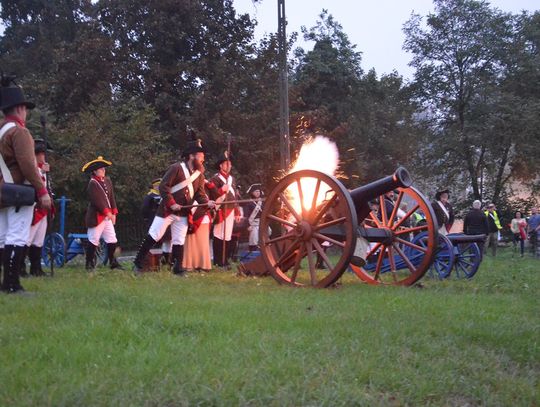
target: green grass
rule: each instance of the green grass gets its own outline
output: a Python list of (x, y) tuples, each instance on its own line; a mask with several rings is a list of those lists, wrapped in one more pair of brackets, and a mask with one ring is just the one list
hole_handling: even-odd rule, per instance
[(63, 268), (54, 279), (25, 279), (26, 288), (37, 293), (34, 297), (0, 295), (0, 405), (102, 406), (261, 405), (412, 405), (440, 405), (539, 406), (540, 260), (512, 258), (510, 251), (502, 251), (496, 261), (488, 256), (472, 281), (447, 281), (421, 280), (424, 288), (372, 287), (364, 285), (348, 274), (338, 288), (322, 290), (291, 288), (277, 285), (272, 278), (237, 278), (231, 272), (176, 278), (167, 273), (152, 273), (136, 279), (128, 272), (109, 272), (106, 268), (90, 277), (80, 268)]

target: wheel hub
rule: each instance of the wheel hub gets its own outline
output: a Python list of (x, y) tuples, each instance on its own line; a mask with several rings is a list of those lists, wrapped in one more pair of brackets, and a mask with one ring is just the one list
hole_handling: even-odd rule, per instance
[(306, 221), (302, 221), (297, 224), (295, 228), (295, 232), (296, 236), (304, 240), (305, 241), (307, 241), (311, 239), (313, 234), (313, 229), (310, 223)]

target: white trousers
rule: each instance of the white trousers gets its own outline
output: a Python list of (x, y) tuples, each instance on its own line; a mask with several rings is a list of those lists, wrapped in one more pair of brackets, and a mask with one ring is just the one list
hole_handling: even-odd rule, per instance
[(234, 225), (234, 211), (232, 211), (223, 222), (214, 225), (213, 233), (214, 237), (215, 237), (221, 240), (230, 241), (231, 239), (233, 229)]
[(43, 247), (44, 241), (46, 235), (47, 227), (47, 217), (43, 217), (39, 222), (31, 226), (27, 245), (30, 246)]
[(99, 246), (99, 242), (102, 237), (107, 244), (112, 243), (117, 243), (117, 239), (113, 223), (110, 219), (105, 219), (95, 227), (88, 229), (87, 233), (89, 242), (95, 246)]
[(171, 228), (171, 245), (184, 245), (185, 240), (188, 229), (188, 217), (181, 217), (177, 215), (170, 215), (164, 218), (157, 216), (155, 216), (148, 233), (155, 241), (159, 241), (163, 236), (170, 225)]
[(250, 246), (254, 246), (258, 245), (259, 239), (259, 227), (260, 219), (254, 219), (250, 227), (249, 236), (249, 244)]
[(27, 244), (30, 232), (30, 229), (33, 217), (34, 206), (21, 206), (17, 212), (14, 207), (4, 208), (0, 209), (0, 248), (4, 248), (6, 245), (23, 246)]

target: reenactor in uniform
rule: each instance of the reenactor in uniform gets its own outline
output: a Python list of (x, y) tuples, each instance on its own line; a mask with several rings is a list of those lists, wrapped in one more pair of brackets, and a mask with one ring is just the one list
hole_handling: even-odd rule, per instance
[(452, 225), (454, 221), (454, 214), (452, 206), (449, 202), (450, 191), (447, 189), (436, 191), (435, 200), (432, 205), (437, 221), (439, 227), (438, 232), (443, 235), (447, 235), (450, 230)]
[(221, 267), (228, 267), (231, 254), (230, 242), (236, 217), (241, 215), (239, 208), (237, 204), (226, 204), (220, 205), (220, 202), (229, 201), (234, 201), (238, 199), (235, 182), (231, 174), (232, 163), (228, 152), (226, 150), (219, 158), (216, 164), (216, 168), (220, 171), (209, 180), (207, 186), (210, 196), (216, 202), (217, 214), (214, 221), (213, 234), (213, 252), (214, 264)]
[(246, 211), (245, 215), (248, 219), (249, 243), (249, 252), (254, 251), (258, 249), (259, 237), (259, 226), (263, 203), (262, 198), (263, 192), (262, 194), (261, 184), (253, 184), (248, 188), (247, 192), (252, 200), (246, 206)]
[(204, 163), (204, 150), (201, 144), (201, 140), (191, 140), (182, 154), (183, 161), (172, 164), (165, 173), (160, 184), (159, 189), (162, 199), (147, 236), (142, 243), (135, 258), (133, 272), (140, 273), (143, 268), (143, 261), (149, 251), (163, 236), (168, 227), (171, 226), (172, 256), (174, 263), (172, 271), (175, 275), (184, 276), (186, 271), (182, 266), (185, 239), (188, 229), (188, 217), (191, 209), (182, 206), (192, 205), (195, 200), (200, 204), (208, 204), (209, 209), (214, 206), (214, 202), (209, 200), (205, 190)]
[[(23, 260), (23, 256), (29, 236), (33, 216), (34, 196), (38, 196), (38, 205), (47, 211), (51, 206), (51, 198), (38, 171), (34, 150), (34, 141), (30, 133), (25, 126), (27, 110), (36, 107), (33, 103), (27, 101), (21, 88), (13, 83), (13, 78), (2, 78), (2, 86), (0, 90), (0, 107), (5, 117), (0, 127), (0, 165), (1, 169), (0, 190), (0, 201), (2, 205), (0, 212), (0, 255), (2, 259), (3, 273), (2, 290), (8, 293), (15, 293), (25, 291), (20, 282), (19, 275)], [(31, 191), (31, 198), (23, 203), (14, 201), (21, 195), (13, 193), (13, 189), (23, 189)], [(26, 187), (22, 184), (31, 185)]]
[(117, 245), (117, 239), (114, 226), (118, 212), (112, 183), (109, 177), (105, 176), (106, 170), (112, 163), (99, 156), (98, 158), (87, 163), (82, 168), (82, 172), (87, 173), (91, 175), (87, 188), (87, 192), (89, 203), (85, 218), (85, 222), (88, 229), (88, 244), (86, 250), (86, 269), (92, 272), (95, 268), (95, 258), (97, 249), (101, 238), (103, 238), (107, 245), (108, 260), (111, 269), (122, 268), (115, 257), (115, 252)]
[[(47, 230), (48, 222), (48, 216), (50, 212), (54, 215), (54, 206), (49, 210), (36, 206), (34, 210), (33, 218), (29, 238), (27, 245), (28, 251), (28, 255), (30, 262), (30, 275), (35, 276), (44, 276), (45, 274), (41, 266), (41, 254)], [(35, 139), (35, 153), (38, 169), (44, 184), (47, 185), (47, 174), (50, 170), (49, 165), (45, 160), (46, 151), (51, 149), (45, 140)]]
[(145, 224), (145, 228), (149, 228), (154, 218), (160, 203), (161, 197), (158, 188), (162, 178), (156, 178), (151, 183), (150, 188), (145, 197), (142, 204), (141, 211)]

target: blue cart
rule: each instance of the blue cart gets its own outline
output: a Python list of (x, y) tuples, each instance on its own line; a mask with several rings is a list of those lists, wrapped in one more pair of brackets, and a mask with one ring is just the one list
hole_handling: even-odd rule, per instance
[[(85, 243), (88, 238), (87, 234), (79, 233), (69, 233), (66, 240), (64, 237), (65, 225), (66, 205), (70, 200), (63, 196), (55, 201), (60, 204), (60, 225), (59, 232), (46, 235), (42, 251), (42, 261), (46, 266), (50, 266), (51, 258), (56, 267), (62, 267), (64, 264), (80, 254), (84, 255), (85, 251)], [(107, 245), (102, 239), (97, 251), (97, 255), (100, 262), (105, 265), (108, 259), (107, 252)]]

